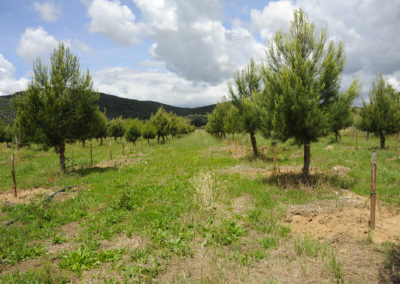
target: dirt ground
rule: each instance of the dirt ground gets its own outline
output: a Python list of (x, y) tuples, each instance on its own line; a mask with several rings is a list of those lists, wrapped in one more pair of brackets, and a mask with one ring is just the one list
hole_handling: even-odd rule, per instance
[(57, 190), (52, 189), (40, 188), (33, 188), (31, 189), (17, 189), (17, 197), (14, 197), (14, 193), (13, 191), (3, 192), (5, 193), (0, 193), (0, 203), (6, 203), (10, 205), (17, 204), (26, 204), (30, 203), (32, 199), (38, 196), (43, 195), (49, 195)]
[(374, 230), (370, 230), (369, 225), (370, 214), (369, 203), (369, 198), (357, 195), (349, 191), (343, 190), (341, 195), (335, 200), (320, 202), (304, 205), (292, 205), (289, 209), (289, 214), (284, 222), (289, 223), (293, 233), (308, 233), (315, 237), (315, 238), (329, 240), (338, 234), (345, 234), (357, 241), (362, 241), (370, 238), (374, 243), (390, 242), (400, 244), (400, 215), (396, 212), (386, 207), (378, 200), (376, 208), (376, 226)]

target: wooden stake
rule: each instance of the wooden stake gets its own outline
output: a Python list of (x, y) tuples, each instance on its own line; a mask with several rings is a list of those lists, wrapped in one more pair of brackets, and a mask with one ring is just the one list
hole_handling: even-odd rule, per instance
[(123, 156), (125, 156), (124, 147), (124, 142), (122, 142), (122, 152)]
[(277, 159), (276, 148), (277, 142), (273, 142), (273, 161), (274, 168), (273, 170), (275, 175), (277, 171), (276, 161)]
[(370, 228), (373, 229), (375, 228), (375, 217), (376, 197), (376, 169), (377, 157), (377, 153), (373, 151), (372, 155), (371, 164), (371, 188), (370, 207)]
[(90, 144), (90, 159), (91, 161), (90, 166), (92, 169), (93, 165), (93, 159), (92, 148), (92, 144)]
[(110, 159), (111, 160), (113, 160), (112, 155), (112, 143), (110, 140), (109, 145)]
[(358, 142), (358, 129), (356, 129), (356, 149), (359, 149)]
[(16, 199), (17, 197), (17, 187), (15, 173), (15, 167), (14, 154), (11, 155), (12, 172), (13, 185), (14, 195)]

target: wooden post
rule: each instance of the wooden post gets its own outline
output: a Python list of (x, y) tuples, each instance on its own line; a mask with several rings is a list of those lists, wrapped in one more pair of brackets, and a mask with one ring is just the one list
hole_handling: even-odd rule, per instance
[(358, 129), (356, 129), (356, 149), (359, 149), (358, 142)]
[(276, 147), (277, 143), (275, 140), (273, 143), (273, 162), (274, 167), (273, 169), (275, 175), (277, 172), (276, 159), (277, 161)]
[(13, 185), (14, 195), (16, 199), (17, 197), (17, 187), (15, 173), (15, 167), (14, 154), (11, 155), (12, 172)]
[(143, 137), (141, 137), (141, 143), (142, 153), (143, 151)]
[(370, 206), (370, 228), (373, 229), (375, 228), (375, 217), (376, 197), (376, 169), (377, 157), (377, 153), (373, 151), (372, 155), (371, 164), (371, 187)]
[(109, 145), (110, 159), (111, 160), (113, 160), (112, 155), (112, 143), (110, 140)]
[(125, 156), (124, 147), (124, 142), (122, 142), (122, 152), (123, 156)]
[(93, 159), (92, 148), (92, 144), (90, 144), (90, 160), (91, 160), (90, 165), (91, 169), (93, 166)]

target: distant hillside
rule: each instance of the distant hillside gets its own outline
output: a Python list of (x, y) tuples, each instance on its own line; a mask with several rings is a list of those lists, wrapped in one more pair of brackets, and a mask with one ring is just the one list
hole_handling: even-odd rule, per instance
[[(124, 118), (132, 117), (130, 118), (148, 119), (153, 112), (154, 114), (161, 105), (169, 112), (173, 112), (180, 116), (188, 116), (196, 114), (206, 114), (213, 111), (215, 105), (211, 105), (195, 108), (186, 108), (176, 107), (152, 101), (140, 101), (131, 99), (121, 98), (116, 96), (100, 93), (99, 106), (102, 111), (106, 110), (106, 113), (109, 118), (113, 118), (121, 116)], [(0, 97), (0, 118), (7, 122), (11, 122), (15, 116), (10, 105), (10, 98), (15, 95), (3, 96)]]
[(213, 111), (215, 105), (211, 105), (195, 108), (184, 108), (163, 104), (158, 102), (150, 101), (141, 101), (130, 99), (123, 98), (111, 95), (100, 93), (100, 97), (99, 102), (100, 108), (103, 112), (106, 108), (106, 113), (109, 118), (117, 117), (121, 115), (125, 118), (131, 117), (134, 118), (146, 119), (150, 118), (151, 114), (156, 112), (159, 107), (162, 106), (164, 107), (166, 111), (171, 112), (171, 111), (180, 116), (186, 116), (196, 114), (206, 114)]

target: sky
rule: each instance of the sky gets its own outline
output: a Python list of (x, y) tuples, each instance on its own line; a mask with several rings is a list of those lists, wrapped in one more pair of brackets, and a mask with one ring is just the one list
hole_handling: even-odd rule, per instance
[(319, 29), (327, 28), (329, 40), (336, 42), (343, 41), (345, 45), (346, 58), (342, 79), (342, 90), (346, 89), (354, 79), (359, 79), (362, 84), (362, 94), (357, 100), (358, 105), (367, 95), (372, 82), (378, 73), (400, 91), (400, 0), (349, 0), (345, 1), (327, 0), (264, 1), (246, 0), (61, 0), (15, 1), (0, 0), (0, 95), (8, 95), (25, 89), (32, 78), (32, 66), (35, 59), (39, 57), (48, 64), (51, 52), (61, 42), (68, 46), (79, 58), (82, 72), (89, 69), (97, 91), (131, 99), (156, 101), (176, 106), (196, 107), (215, 103), (228, 95), (227, 83), (232, 79), (234, 72), (249, 63), (251, 58), (260, 63), (266, 60), (265, 51), (267, 44), (278, 30), (288, 31), (295, 9), (302, 8)]

